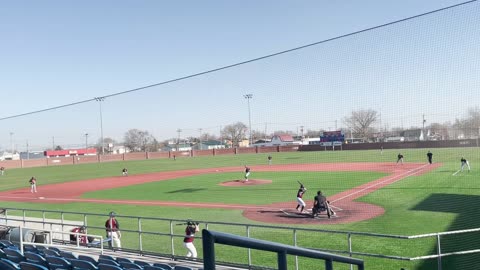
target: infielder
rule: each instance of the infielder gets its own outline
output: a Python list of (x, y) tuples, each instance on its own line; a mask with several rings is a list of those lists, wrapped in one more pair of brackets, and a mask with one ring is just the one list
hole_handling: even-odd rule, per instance
[(461, 159), (461, 170), (459, 171), (463, 172), (464, 168), (467, 167), (469, 173), (470, 171), (470, 167), (468, 159), (467, 161), (463, 156)]
[[(303, 213), (305, 208), (306, 204), (303, 199), (303, 195), (304, 195), (307, 189), (305, 188), (303, 184), (300, 183), (300, 187), (298, 191), (297, 192), (297, 198), (296, 198), (298, 203), (296, 209)], [(299, 209), (300, 207), (300, 211)]]
[(123, 168), (122, 171), (122, 175), (124, 176), (128, 176), (128, 172), (127, 168)]
[(37, 192), (36, 183), (37, 181), (35, 177), (31, 177), (31, 179), (29, 181), (31, 188), (31, 193), (35, 193)]
[(397, 161), (396, 164), (400, 163), (401, 164), (403, 165), (404, 157), (400, 152), (397, 157)]

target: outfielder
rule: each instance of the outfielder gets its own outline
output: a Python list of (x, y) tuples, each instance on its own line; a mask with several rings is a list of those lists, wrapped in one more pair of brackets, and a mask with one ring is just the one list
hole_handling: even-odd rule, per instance
[(123, 168), (122, 171), (122, 175), (124, 176), (128, 176), (128, 172), (127, 168)]
[[(296, 198), (298, 203), (296, 209), (303, 213), (305, 208), (306, 204), (303, 199), (303, 195), (304, 195), (307, 189), (304, 186), (304, 185), (299, 182), (300, 183), (300, 187), (298, 191), (297, 192), (297, 198)], [(300, 207), (300, 211), (299, 209)]]
[(461, 167), (460, 171), (463, 172), (464, 168), (467, 167), (469, 173), (470, 171), (470, 167), (468, 159), (467, 161), (463, 156), (461, 159)]

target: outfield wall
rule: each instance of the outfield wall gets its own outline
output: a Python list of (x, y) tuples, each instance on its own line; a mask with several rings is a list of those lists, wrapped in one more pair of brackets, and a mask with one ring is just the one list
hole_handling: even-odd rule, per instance
[(398, 142), (376, 143), (342, 144), (342, 146), (335, 146), (333, 149), (332, 146), (310, 145), (299, 145), (281, 146), (259, 147), (236, 148), (201, 150), (181, 151), (159, 152), (139, 152), (122, 154), (86, 156), (80, 156), (49, 158), (26, 160), (14, 160), (0, 161), (0, 166), (7, 168), (23, 168), (49, 166), (55, 166), (94, 163), (138, 160), (168, 158), (177, 158), (224, 155), (251, 154), (256, 154), (282, 152), (311, 151), (325, 151), (356, 150), (369, 150), (390, 149), (425, 148), (479, 147), (479, 139), (470, 139), (468, 140), (430, 141)]

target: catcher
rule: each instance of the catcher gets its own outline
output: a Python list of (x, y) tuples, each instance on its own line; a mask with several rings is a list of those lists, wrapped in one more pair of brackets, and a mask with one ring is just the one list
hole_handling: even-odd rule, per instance
[(330, 204), (330, 203), (325, 196), (323, 196), (322, 192), (319, 190), (314, 198), (314, 205), (312, 209), (312, 218), (314, 218), (321, 212), (326, 211), (328, 218), (330, 218), (333, 214), (333, 216), (337, 214), (331, 209)]

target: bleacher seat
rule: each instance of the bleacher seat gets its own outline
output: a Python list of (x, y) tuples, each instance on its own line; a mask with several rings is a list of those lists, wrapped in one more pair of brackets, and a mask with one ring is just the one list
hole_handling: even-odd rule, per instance
[(45, 258), (49, 264), (50, 268), (50, 270), (55, 270), (59, 269), (70, 270), (72, 269), (71, 264), (71, 263), (64, 258), (55, 256), (51, 256), (47, 255)]
[(87, 261), (95, 265), (95, 266), (99, 264), (98, 263), (97, 260), (92, 257), (85, 255), (79, 255), (78, 258), (80, 260)]
[(3, 247), (7, 248), (10, 247), (14, 247), (18, 249), (18, 248), (15, 244), (8, 240), (4, 239), (3, 239), (1, 240), (0, 241), (0, 245), (3, 249)]
[(98, 264), (105, 264), (117, 266), (120, 266), (120, 264), (113, 260), (103, 258), (99, 258), (98, 260)]
[(21, 262), (19, 265), (21, 270), (48, 270), (50, 269), (46, 267), (41, 265), (29, 262)]
[(3, 250), (5, 253), (8, 259), (13, 262), (18, 264), (19, 263), (26, 260), (25, 256), (17, 249), (15, 249), (8, 247), (10, 248), (4, 248)]
[(48, 263), (44, 257), (37, 253), (32, 252), (28, 251), (26, 251), (25, 250), (24, 255), (26, 259), (28, 263), (29, 262), (37, 264), (44, 266), (48, 268), (49, 267)]
[(1, 248), (0, 251), (0, 260), (2, 258), (7, 259), (7, 257), (5, 253)]
[(60, 251), (59, 253), (61, 257), (62, 257), (68, 260), (74, 259), (78, 259), (72, 252), (66, 251)]
[(135, 260), (133, 261), (136, 265), (137, 264), (143, 267), (149, 265), (151, 266), (152, 264), (149, 263), (141, 260)]
[(24, 251), (26, 251), (35, 253), (39, 253), (39, 251), (35, 246), (31, 245), (24, 245)]
[(193, 268), (185, 266), (176, 265), (174, 268), (174, 270), (194, 270)]
[(136, 264), (131, 262), (121, 261), (119, 262), (121, 266), (123, 269), (136, 270), (142, 270), (144, 269), (140, 266)]
[(51, 248), (48, 249), (44, 249), (43, 252), (45, 256), (50, 256), (61, 257), (60, 253), (57, 251), (53, 249), (49, 249)]
[(107, 264), (99, 263), (98, 268), (100, 270), (124, 270), (124, 269), (118, 266), (112, 265)]
[(104, 254), (100, 254), (99, 257), (99, 259), (106, 259), (114, 261), (116, 261), (116, 259), (112, 256)]
[(173, 270), (173, 267), (168, 264), (162, 263), (154, 263), (153, 266), (160, 267), (166, 270)]
[(20, 270), (20, 266), (17, 264), (7, 259), (0, 259), (0, 269), (5, 270)]
[(82, 270), (98, 270), (98, 267), (92, 263), (91, 262), (79, 259), (72, 259), (70, 261), (73, 270), (81, 269)]
[(143, 269), (146, 270), (166, 270), (166, 269), (161, 267), (149, 265), (147, 265), (143, 266)]
[(118, 263), (123, 262), (134, 263), (133, 261), (128, 258), (121, 257), (117, 257), (116, 260)]

